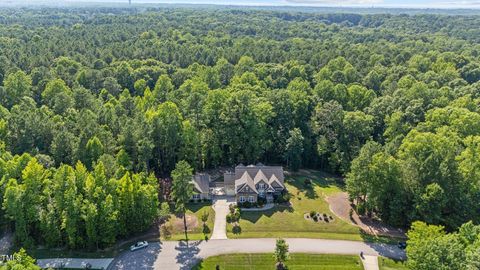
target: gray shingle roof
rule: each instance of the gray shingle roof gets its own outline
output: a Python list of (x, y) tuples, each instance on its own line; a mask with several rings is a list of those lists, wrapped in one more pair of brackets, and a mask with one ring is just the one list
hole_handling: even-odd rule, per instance
[[(262, 181), (266, 183), (270, 188), (273, 183), (276, 186), (284, 187), (284, 180), (283, 167), (279, 166), (266, 166), (262, 164), (257, 164), (257, 166), (253, 165), (243, 166), (244, 165), (239, 165), (235, 167), (235, 189), (237, 192), (242, 189), (247, 185), (256, 193), (258, 193), (255, 185)], [(232, 181), (232, 176), (225, 174), (224, 176), (226, 181)]]
[(199, 193), (207, 193), (209, 192), (209, 188), (210, 178), (209, 174), (203, 173), (202, 174), (198, 173), (194, 175), (192, 181), (194, 185), (195, 190)]

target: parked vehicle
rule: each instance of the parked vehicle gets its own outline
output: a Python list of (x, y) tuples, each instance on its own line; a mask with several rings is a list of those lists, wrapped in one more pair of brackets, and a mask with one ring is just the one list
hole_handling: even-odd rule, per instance
[(133, 251), (140, 250), (138, 249), (146, 248), (148, 246), (148, 242), (146, 241), (140, 241), (134, 244), (135, 245), (130, 246), (130, 250)]

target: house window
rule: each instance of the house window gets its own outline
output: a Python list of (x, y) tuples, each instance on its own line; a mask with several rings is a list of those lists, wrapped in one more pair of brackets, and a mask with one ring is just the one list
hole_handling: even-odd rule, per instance
[(249, 202), (253, 203), (255, 201), (254, 196), (249, 196), (248, 199)]
[(239, 201), (242, 203), (246, 201), (244, 196), (240, 196)]
[(200, 199), (200, 194), (194, 194), (193, 197), (193, 199), (197, 200)]
[(264, 183), (260, 183), (259, 185), (259, 189), (265, 189), (265, 184)]

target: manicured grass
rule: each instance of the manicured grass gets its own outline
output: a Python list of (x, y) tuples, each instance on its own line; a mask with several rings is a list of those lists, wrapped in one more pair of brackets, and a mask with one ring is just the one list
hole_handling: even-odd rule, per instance
[(379, 263), (379, 266), (380, 270), (408, 270), (408, 268), (405, 263), (406, 262), (400, 261), (395, 261), (391, 259), (382, 257), (378, 259)]
[[(214, 223), (215, 213), (212, 207), (211, 202), (206, 202), (204, 203), (192, 203), (187, 206), (188, 210), (186, 215), (194, 215), (198, 221), (197, 226), (188, 228), (188, 236), (189, 240), (204, 240), (206, 235), (210, 239), (210, 237), (213, 231), (213, 227)], [(167, 239), (161, 238), (164, 240), (184, 240), (185, 237), (182, 222), (181, 226), (175, 227), (174, 226), (171, 238)], [(210, 213), (206, 224), (209, 230), (210, 231), (206, 234), (203, 233), (203, 224), (201, 220), (201, 215), (206, 212)], [(172, 215), (169, 222), (173, 221), (176, 217)]]
[(363, 241), (368, 242), (382, 243), (386, 244), (390, 244), (395, 245), (406, 240), (405, 238), (400, 238), (385, 236), (376, 236), (368, 234), (364, 232), (361, 232), (361, 236), (363, 240)]
[[(324, 200), (325, 196), (333, 193), (342, 191), (341, 183), (337, 179), (316, 171), (307, 171), (287, 177), (286, 187), (291, 195), (290, 202), (292, 206), (277, 206), (270, 210), (258, 212), (243, 212), (241, 216), (240, 226), (241, 232), (237, 234), (232, 233), (232, 224), (227, 225), (227, 234), (229, 238), (273, 237), (299, 237), (356, 240), (360, 241), (363, 240), (359, 228), (348, 223), (335, 216), (329, 209), (329, 204)], [(304, 214), (313, 210), (320, 213), (324, 213), (334, 218), (334, 220), (329, 222), (315, 222), (304, 219)], [(312, 188), (306, 188), (303, 181), (308, 178), (312, 181)]]
[[(364, 269), (362, 264), (358, 256), (331, 255), (309, 254), (290, 254), (290, 258), (286, 264), (289, 270), (358, 270)], [(215, 269), (216, 265), (219, 265), (221, 270), (268, 270), (275, 269), (275, 262), (272, 254), (232, 254), (228, 255), (222, 255), (208, 258), (191, 269), (196, 270), (211, 270)]]

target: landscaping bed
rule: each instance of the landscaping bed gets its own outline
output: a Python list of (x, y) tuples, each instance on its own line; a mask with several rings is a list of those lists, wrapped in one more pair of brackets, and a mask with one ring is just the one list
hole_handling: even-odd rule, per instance
[(314, 211), (310, 211), (309, 213), (305, 213), (304, 216), (305, 219), (314, 222), (323, 222), (328, 223), (333, 222), (334, 219), (333, 216), (325, 213), (321, 213)]

